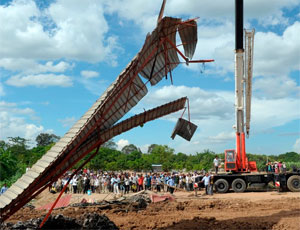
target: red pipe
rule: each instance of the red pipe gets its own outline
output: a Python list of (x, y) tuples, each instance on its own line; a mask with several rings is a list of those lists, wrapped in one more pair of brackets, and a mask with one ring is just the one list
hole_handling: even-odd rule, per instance
[(243, 169), (241, 170), (246, 171), (247, 171), (246, 166), (246, 158), (245, 143), (245, 133), (243, 132), (242, 131), (241, 136), (242, 140), (241, 138), (242, 148), (242, 163)]
[(78, 173), (78, 171), (82, 169), (84, 165), (90, 161), (99, 151), (100, 145), (98, 145), (97, 150), (84, 162), (73, 172), (66, 184), (61, 191), (59, 195), (55, 201), (45, 217), (39, 227), (39, 228), (43, 228), (42, 227), (47, 220), (53, 209), (59, 200), (62, 195), (69, 184), (71, 180), (74, 176), (74, 175)]
[(238, 171), (241, 167), (240, 159), (241, 159), (240, 143), (240, 133), (237, 132), (236, 135), (236, 156), (237, 154), (236, 158), (237, 156), (236, 161), (237, 165), (237, 169)]

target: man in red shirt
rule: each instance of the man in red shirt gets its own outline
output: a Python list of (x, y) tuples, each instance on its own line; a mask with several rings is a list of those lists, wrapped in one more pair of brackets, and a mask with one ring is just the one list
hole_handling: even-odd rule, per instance
[(138, 179), (138, 191), (139, 191), (143, 190), (143, 186), (144, 178), (142, 174), (141, 174)]

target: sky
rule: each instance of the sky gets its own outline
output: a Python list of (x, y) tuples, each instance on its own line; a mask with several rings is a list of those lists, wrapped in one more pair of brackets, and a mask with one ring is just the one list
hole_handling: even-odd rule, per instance
[[(38, 134), (46, 132), (63, 136), (70, 128), (92, 105), (116, 78), (142, 47), (147, 34), (155, 28), (162, 0), (143, 1), (139, 0), (47, 0), (20, 0), (8, 1), (0, 0), (0, 140), (18, 136), (30, 140), (31, 147), (35, 145), (35, 139)], [(215, 59), (214, 63), (182, 65), (173, 70), (173, 86), (169, 79), (164, 79), (155, 86), (148, 86), (149, 93), (127, 114), (125, 118), (185, 96), (189, 98), (191, 119), (198, 127), (191, 141), (187, 141), (178, 136), (173, 141), (170, 137), (177, 120), (181, 116), (181, 112), (172, 114), (129, 131), (114, 138), (119, 150), (127, 144), (134, 144), (145, 152), (151, 144), (166, 144), (177, 152), (192, 154), (208, 149), (217, 153), (235, 148), (234, 75), (234, 0), (167, 0), (164, 15), (186, 19), (198, 17), (198, 42), (194, 59)], [(244, 27), (250, 30), (255, 27), (252, 107), (250, 137), (246, 141), (246, 152), (256, 154), (279, 154), (291, 151), (300, 152), (300, 14), (299, 10), (300, 0), (244, 0)], [(184, 113), (183, 118), (187, 119), (188, 114)]]

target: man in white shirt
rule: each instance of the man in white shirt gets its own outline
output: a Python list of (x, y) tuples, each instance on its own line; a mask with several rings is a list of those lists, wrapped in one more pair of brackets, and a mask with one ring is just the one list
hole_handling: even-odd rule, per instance
[(117, 195), (119, 194), (118, 179), (116, 175), (114, 175), (111, 179), (111, 184), (113, 187), (113, 192), (116, 196)]
[(218, 156), (217, 155), (213, 161), (213, 162), (215, 169), (215, 173), (217, 174), (218, 173), (218, 169), (220, 164), (220, 162), (218, 158)]

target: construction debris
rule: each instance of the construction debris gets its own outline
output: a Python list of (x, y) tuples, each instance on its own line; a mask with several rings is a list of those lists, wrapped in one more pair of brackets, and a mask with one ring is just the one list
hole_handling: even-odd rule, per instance
[(140, 211), (139, 210), (145, 209), (151, 201), (150, 197), (149, 196), (149, 192), (148, 192), (144, 190), (143, 191), (133, 194), (134, 195), (120, 197), (119, 199), (111, 200), (109, 201), (103, 200), (99, 202), (85, 202), (77, 203), (70, 206), (74, 207), (84, 207), (91, 206), (96, 207), (100, 210), (113, 209), (117, 212)]
[[(89, 229), (110, 230), (114, 230), (119, 229), (113, 222), (109, 220), (109, 218), (104, 215), (100, 215), (96, 213), (88, 213), (80, 217), (82, 218), (77, 219), (66, 217), (62, 215), (50, 216), (47, 221), (43, 226), (43, 229)], [(20, 221), (15, 224), (11, 223), (6, 223), (1, 226), (1, 229), (5, 230), (12, 229), (38, 229), (39, 226), (43, 219), (43, 216), (42, 218), (33, 219), (23, 222)]]

